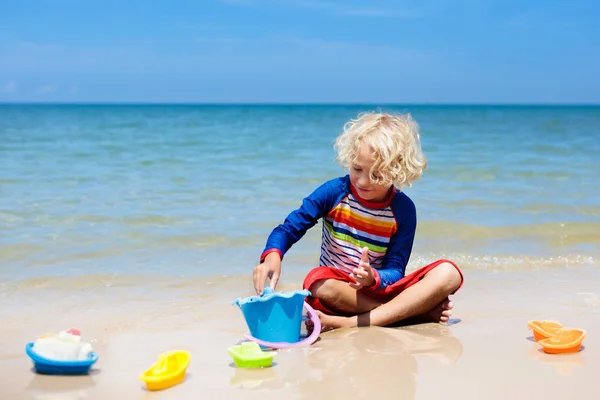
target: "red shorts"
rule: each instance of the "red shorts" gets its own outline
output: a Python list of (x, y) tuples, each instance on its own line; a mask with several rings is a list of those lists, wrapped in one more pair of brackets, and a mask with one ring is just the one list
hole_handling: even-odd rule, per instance
[[(383, 303), (386, 303), (403, 291), (418, 282), (430, 271), (439, 265), (445, 262), (452, 264), (457, 270), (461, 277), (461, 283), (458, 289), (463, 286), (464, 278), (462, 273), (456, 264), (448, 260), (442, 259), (436, 261), (417, 270), (406, 276), (397, 282), (379, 290), (371, 291), (363, 290), (363, 293)], [(325, 279), (333, 279), (348, 282), (353, 282), (347, 273), (341, 271), (335, 268), (320, 266), (310, 271), (305, 278), (303, 285), (303, 289), (309, 289), (311, 285), (317, 281)], [(335, 311), (322, 304), (318, 298), (310, 296), (306, 300), (314, 309), (319, 310), (328, 314), (337, 315), (342, 314), (338, 311)]]

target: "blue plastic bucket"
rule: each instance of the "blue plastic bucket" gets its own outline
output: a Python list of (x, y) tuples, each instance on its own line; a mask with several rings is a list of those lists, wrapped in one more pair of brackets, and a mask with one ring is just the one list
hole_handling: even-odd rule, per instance
[(283, 342), (294, 343), (299, 341), (301, 336), (302, 317), (305, 298), (311, 294), (308, 290), (297, 290), (290, 292), (273, 292), (272, 288), (266, 287), (262, 296), (254, 296), (243, 299), (237, 299), (233, 302), (239, 306), (244, 316), (247, 325), (252, 336), (260, 340), (268, 342)]

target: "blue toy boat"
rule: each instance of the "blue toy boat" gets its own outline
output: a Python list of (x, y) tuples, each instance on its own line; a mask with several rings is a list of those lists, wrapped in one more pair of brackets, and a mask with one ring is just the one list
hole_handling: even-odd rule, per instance
[(30, 357), (33, 362), (36, 372), (40, 374), (55, 375), (84, 375), (89, 373), (91, 367), (98, 359), (97, 353), (93, 352), (89, 354), (89, 358), (85, 360), (67, 361), (56, 361), (41, 356), (34, 351), (34, 343), (31, 342), (26, 345), (26, 354)]

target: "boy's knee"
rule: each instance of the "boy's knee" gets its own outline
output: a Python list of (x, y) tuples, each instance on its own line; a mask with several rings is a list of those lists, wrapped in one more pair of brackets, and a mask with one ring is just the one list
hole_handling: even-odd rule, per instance
[(439, 280), (440, 284), (444, 286), (449, 291), (453, 292), (459, 288), (462, 283), (462, 278), (461, 274), (456, 267), (452, 264), (448, 262), (442, 262), (430, 272), (434, 272), (435, 277)]
[(339, 296), (339, 291), (335, 289), (337, 281), (333, 279), (321, 279), (313, 283), (308, 290), (311, 292), (311, 296), (323, 300), (331, 302), (336, 300)]

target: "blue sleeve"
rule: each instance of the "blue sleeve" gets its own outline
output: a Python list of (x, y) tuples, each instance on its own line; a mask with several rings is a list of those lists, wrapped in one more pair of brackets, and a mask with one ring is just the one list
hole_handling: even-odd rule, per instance
[(279, 252), (282, 258), (287, 251), (299, 240), (303, 237), (307, 230), (314, 226), (320, 218), (325, 217), (334, 206), (345, 193), (344, 186), (344, 178), (339, 178), (326, 182), (313, 191), (310, 195), (303, 199), (302, 205), (288, 215), (283, 223), (279, 225), (272, 231), (267, 240), (265, 248), (261, 256), (261, 263), (267, 254), (273, 251)]
[(416, 210), (414, 203), (404, 193), (398, 193), (392, 204), (392, 208), (398, 225), (398, 231), (391, 237), (390, 245), (384, 257), (382, 268), (377, 270), (380, 280), (379, 289), (386, 287), (400, 280), (405, 276), (405, 272), (412, 250), (417, 225)]

